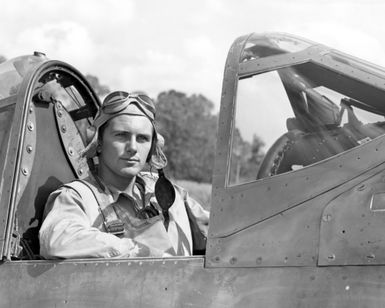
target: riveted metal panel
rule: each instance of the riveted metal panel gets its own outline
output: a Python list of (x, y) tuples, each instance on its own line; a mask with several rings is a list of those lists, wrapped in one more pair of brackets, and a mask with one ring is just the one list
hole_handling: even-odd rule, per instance
[(234, 104), (238, 75), (237, 75), (239, 64), (240, 55), (247, 40), (248, 36), (244, 36), (237, 39), (232, 45), (228, 54), (225, 66), (222, 89), (220, 113), (218, 125), (218, 130), (216, 151), (215, 162), (212, 181), (212, 205), (210, 215), (210, 229), (215, 231), (217, 223), (220, 223), (216, 217), (220, 213), (222, 209), (216, 205), (222, 203), (222, 193), (226, 184), (227, 168), (231, 150), (231, 133), (235, 118), (234, 115)]
[(293, 52), (295, 53), (291, 53), (289, 58), (287, 54), (281, 54), (249, 61), (244, 63), (239, 63), (239, 78), (244, 78), (253, 75), (290, 66), (291, 66), (308, 62), (318, 57), (320, 53), (325, 54), (331, 51), (330, 49), (324, 46), (312, 46), (303, 51)]
[(381, 136), (371, 141), (318, 163), (296, 171), (260, 180), (255, 182), (227, 188), (220, 192), (220, 197), (216, 199), (218, 203), (212, 205), (217, 207), (215, 219), (210, 230), (211, 236), (220, 237), (226, 236), (261, 221), (304, 202), (352, 179), (366, 171), (375, 167), (382, 163), (384, 158), (377, 154), (385, 151), (385, 136)]
[(27, 107), (28, 113), (27, 111), (26, 128), (24, 138), (24, 145), (22, 149), (22, 154), (20, 168), (20, 174), (18, 192), (16, 200), (17, 204), (20, 200), (20, 198), (24, 191), (30, 177), (35, 156), (36, 150), (36, 131), (37, 127), (36, 120), (36, 111), (32, 103)]
[[(22, 145), (24, 140), (27, 122), (30, 94), (28, 91), (32, 77), (37, 69), (44, 64), (46, 60), (44, 57), (36, 56), (31, 57), (20, 57), (20, 61), (15, 61), (15, 67), (19, 64), (24, 64), (16, 68), (23, 79), (17, 88), (16, 102), (14, 115), (7, 152), (4, 172), (2, 180), (0, 202), (0, 216), (3, 217), (2, 225), (0, 229), (1, 237), (4, 241), (1, 247), (1, 257), (5, 256), (9, 257), (10, 250), (9, 249), (15, 221), (14, 212), (14, 207), (17, 196), (18, 188), (16, 184), (19, 180), (19, 176), (22, 174), (21, 163), (21, 157), (23, 153)], [(25, 184), (22, 179), (22, 184), (20, 188), (23, 189)], [(33, 116), (29, 119), (33, 122)]]
[(99, 261), (95, 260), (23, 262), (6, 262), (0, 266), (0, 307), (7, 307), (138, 307), (272, 307), (296, 308), (300, 307), (327, 308), (385, 307), (385, 266), (349, 267), (317, 267), (243, 268), (226, 268), (204, 269), (202, 258), (161, 260), (157, 259)]
[(377, 182), (379, 173), (383, 173), (384, 165), (380, 165), (348, 182), (332, 189), (295, 207), (279, 213), (269, 218), (228, 236), (216, 238), (212, 238), (207, 247), (206, 260), (206, 266), (211, 267), (256, 267), (297, 266), (317, 266), (319, 257), (321, 218), (325, 207), (340, 195), (347, 191), (359, 186), (365, 180), (372, 179)]
[(20, 235), (29, 243), (31, 249), (36, 255), (39, 254), (38, 232), (41, 224), (45, 203), (50, 193), (62, 184), (70, 181), (76, 178), (71, 166), (68, 161), (61, 143), (59, 134), (55, 120), (54, 104), (50, 104), (34, 103), (34, 112), (36, 116), (36, 143), (34, 160), (23, 163), (26, 169), (27, 167), (29, 171), (28, 181), (23, 191), (18, 195), (18, 199), (16, 215), (18, 222)]
[(328, 204), (323, 211), (321, 222), (319, 260), (319, 265), (355, 265), (378, 264), (385, 264), (385, 242), (384, 237), (385, 215), (384, 206), (382, 203), (383, 199), (376, 200), (375, 197), (383, 195), (385, 191), (385, 173), (381, 172), (368, 180), (360, 183), (342, 194)]
[(54, 105), (55, 105), (55, 114), (57, 125), (57, 130), (64, 148), (67, 157), (73, 169), (74, 173), (76, 173), (78, 178), (84, 178), (88, 176), (89, 172), (89, 167), (87, 163), (87, 159), (85, 157), (81, 157), (81, 153), (85, 147), (79, 131), (73, 120), (70, 115), (66, 109), (60, 102), (61, 101), (56, 101)]

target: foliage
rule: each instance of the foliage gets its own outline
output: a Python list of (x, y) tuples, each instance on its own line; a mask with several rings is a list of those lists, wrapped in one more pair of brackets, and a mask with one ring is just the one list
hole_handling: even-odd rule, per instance
[(211, 182), (211, 175), (214, 161), (215, 149), (217, 120), (217, 116), (212, 114), (214, 104), (202, 95), (194, 95), (188, 96), (183, 93), (172, 90), (167, 92), (163, 92), (158, 95), (157, 102), (157, 120), (160, 130), (166, 141), (164, 150), (169, 162), (167, 169), (170, 174), (175, 178), (180, 179), (187, 179), (199, 182)]
[(212, 187), (211, 184), (207, 183), (201, 183), (185, 180), (177, 180), (172, 182), (184, 188), (188, 192), (190, 196), (201, 204), (205, 209), (209, 211), (210, 210), (211, 202), (211, 191)]
[[(171, 90), (159, 94), (156, 101), (157, 107), (157, 122), (161, 133), (165, 138), (165, 144), (164, 151), (168, 159), (167, 171), (173, 178), (190, 182), (207, 183), (211, 182), (212, 173), (214, 162), (217, 127), (217, 120), (218, 116), (213, 114), (214, 104), (201, 94), (189, 96), (181, 92)], [(255, 177), (263, 156), (262, 150), (263, 143), (259, 137), (254, 135), (251, 143), (243, 139), (238, 129), (234, 128), (230, 175), (232, 183)], [(101, 99), (110, 92), (109, 86), (100, 83), (99, 78), (87, 73), (86, 78), (95, 92)], [(0, 55), (0, 64), (8, 59), (4, 55)], [(200, 193), (201, 190), (194, 187)]]
[[(157, 107), (157, 122), (161, 133), (165, 138), (165, 153), (168, 159), (167, 173), (178, 181), (189, 190), (195, 192), (195, 198), (204, 204), (210, 205), (211, 184), (201, 184), (211, 182), (212, 173), (214, 162), (217, 127), (217, 120), (218, 116), (213, 114), (214, 104), (201, 94), (188, 96), (184, 93), (172, 90), (159, 94), (156, 101)], [(233, 142), (232, 167), (230, 176), (232, 181), (255, 176), (263, 156), (261, 150), (263, 143), (258, 136), (254, 135), (251, 143), (244, 140), (240, 134), (239, 130), (235, 128)], [(101, 98), (110, 92), (109, 87), (100, 83), (99, 78), (87, 73), (86, 78), (97, 95)], [(8, 59), (0, 55), (0, 64)]]
[[(212, 171), (214, 163), (216, 136), (217, 116), (212, 114), (213, 107), (213, 103), (201, 95), (194, 95), (188, 96), (183, 93), (172, 90), (160, 93), (157, 100), (157, 121), (161, 132), (166, 139), (164, 151), (168, 159), (167, 171), (173, 178), (201, 182), (211, 182)], [(257, 135), (253, 135), (251, 142), (244, 139), (236, 127), (234, 131), (232, 150), (230, 175), (232, 183), (238, 183), (250, 180), (255, 179), (264, 155), (262, 149), (264, 145), (263, 141)]]
[(251, 143), (243, 139), (238, 129), (235, 128), (233, 139), (231, 162), (230, 179), (230, 183), (236, 183), (245, 182), (249, 180), (255, 179), (257, 175), (260, 164), (261, 165), (264, 154), (262, 150), (264, 143), (258, 136), (254, 134), (253, 138)]
[(98, 77), (95, 76), (90, 74), (87, 74), (85, 77), (90, 84), (91, 86), (94, 90), (97, 96), (98, 94), (99, 98), (101, 98), (110, 92), (110, 90), (108, 86), (100, 84)]

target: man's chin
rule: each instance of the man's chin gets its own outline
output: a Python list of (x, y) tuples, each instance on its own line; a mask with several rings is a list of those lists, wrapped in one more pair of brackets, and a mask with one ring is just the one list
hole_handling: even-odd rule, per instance
[(125, 168), (120, 172), (122, 176), (127, 177), (132, 177), (136, 176), (140, 172), (142, 168), (136, 168), (130, 167), (132, 168)]

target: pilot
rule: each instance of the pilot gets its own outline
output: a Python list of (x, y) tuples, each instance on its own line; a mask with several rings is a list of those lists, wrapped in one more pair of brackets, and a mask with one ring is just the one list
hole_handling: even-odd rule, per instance
[(182, 188), (163, 178), (167, 185), (162, 190), (164, 194), (170, 194), (172, 199), (168, 210), (161, 207), (155, 195), (156, 181), (161, 178), (156, 175), (156, 170), (161, 170), (167, 165), (167, 160), (162, 150), (164, 140), (157, 130), (155, 123), (155, 103), (143, 92), (128, 93), (121, 90), (109, 94), (105, 99), (102, 106), (94, 119), (92, 139), (82, 154), (97, 161), (97, 170), (84, 180), (76, 180), (62, 186), (49, 196), (44, 213), (44, 219), (39, 234), (41, 256), (47, 258), (87, 258), (91, 257), (108, 258), (184, 256), (192, 255), (194, 250), (204, 250), (207, 233), (209, 213)]

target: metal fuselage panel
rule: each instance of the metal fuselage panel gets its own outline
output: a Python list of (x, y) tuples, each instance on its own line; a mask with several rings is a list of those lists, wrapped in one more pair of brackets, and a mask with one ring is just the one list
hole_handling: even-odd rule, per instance
[[(240, 83), (250, 77), (277, 70), (287, 73), (282, 83), (291, 91), (284, 92), (290, 102), (292, 93), (302, 94), (313, 87), (325, 86), (366, 103), (365, 108), (383, 114), (384, 70), (336, 52), (325, 46), (315, 44), (299, 51), (287, 52), (276, 47), (274, 37), (252, 36), (237, 39), (229, 51), (225, 68), (218, 131), (217, 149), (213, 181), (212, 202), (206, 260), (206, 267), (257, 267), (280, 266), (351, 265), (367, 264), (373, 260), (378, 264), (383, 264), (383, 240), (379, 238), (385, 217), (382, 207), (375, 211), (371, 211), (371, 200), (376, 197), (379, 205), (383, 195), (375, 190), (377, 186), (382, 188), (385, 146), (383, 133), (369, 137), (364, 126), (360, 132), (371, 141), (357, 144), (354, 148), (347, 148), (312, 163), (300, 163), (301, 168), (288, 170), (262, 177), (256, 176), (242, 183), (231, 184), (232, 149), (237, 129), (237, 106), (242, 104)], [(340, 137), (325, 128), (326, 123), (322, 129), (313, 131), (302, 142), (302, 153), (309, 149), (306, 154), (313, 159), (323, 143), (329, 145)], [(348, 224), (346, 217), (353, 217), (363, 225), (363, 219), (370, 228), (364, 226), (347, 228)], [(285, 152), (282, 147), (278, 147), (276, 155), (272, 155), (270, 162), (279, 162)], [(323, 211), (329, 203), (334, 214), (326, 213), (326, 221), (331, 214), (332, 220), (323, 222)], [(254, 101), (262, 114), (268, 100)], [(320, 130), (322, 136), (313, 143), (309, 142)], [(311, 77), (312, 82), (307, 85), (301, 74)], [(292, 129), (285, 124), (284, 135), (292, 133)], [(289, 73), (289, 66), (297, 66), (296, 74)], [(358, 190), (360, 184), (369, 187), (363, 192)], [(349, 123), (343, 123), (343, 127), (354, 127)], [(262, 92), (265, 88), (254, 87)], [(354, 235), (360, 234), (360, 241)], [(353, 252), (357, 257), (351, 259)], [(292, 119), (285, 116), (285, 121)], [(319, 243), (323, 248), (320, 253)], [(255, 98), (251, 94), (248, 99)], [(370, 123), (375, 126), (380, 123)]]
[(0, 307), (159, 307), (337, 307), (384, 307), (385, 303), (385, 266), (333, 267), (283, 267), (261, 268), (224, 268), (204, 269), (203, 264), (203, 257), (179, 260), (131, 260), (62, 262), (58, 261), (30, 262), (5, 262), (0, 267)]

